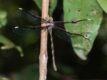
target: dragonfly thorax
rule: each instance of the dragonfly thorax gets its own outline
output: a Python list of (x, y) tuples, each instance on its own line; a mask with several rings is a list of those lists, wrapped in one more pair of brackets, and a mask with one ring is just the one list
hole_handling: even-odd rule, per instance
[(48, 17), (48, 18), (44, 20), (46, 21), (41, 24), (45, 24), (46, 27), (47, 25), (48, 30), (51, 30), (54, 26), (54, 22), (52, 17)]

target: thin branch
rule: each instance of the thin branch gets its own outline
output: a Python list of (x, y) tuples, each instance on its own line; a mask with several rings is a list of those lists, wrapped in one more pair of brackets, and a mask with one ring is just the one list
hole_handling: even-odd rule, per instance
[[(41, 38), (40, 49), (39, 62), (39, 80), (46, 80), (47, 78), (47, 58), (48, 60), (47, 51), (47, 42), (48, 36), (48, 32), (47, 28), (45, 28), (46, 27), (46, 23), (43, 23), (42, 22), (41, 27), (44, 27), (42, 30), (41, 28)], [(45, 19), (48, 17), (48, 10), (49, 4), (49, 0), (42, 0), (42, 18)]]

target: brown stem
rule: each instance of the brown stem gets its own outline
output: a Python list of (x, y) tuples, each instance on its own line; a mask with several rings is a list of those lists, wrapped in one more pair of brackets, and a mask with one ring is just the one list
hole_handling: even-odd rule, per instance
[[(46, 27), (46, 23), (42, 23), (41, 26), (42, 27), (44, 27), (42, 30), (41, 28), (41, 38), (40, 49), (39, 62), (39, 80), (46, 80), (47, 78), (47, 61), (48, 57), (47, 52), (47, 42), (48, 36), (48, 32), (47, 28), (45, 28)], [(42, 18), (45, 19), (48, 17), (48, 10), (49, 4), (49, 0), (42, 0)]]

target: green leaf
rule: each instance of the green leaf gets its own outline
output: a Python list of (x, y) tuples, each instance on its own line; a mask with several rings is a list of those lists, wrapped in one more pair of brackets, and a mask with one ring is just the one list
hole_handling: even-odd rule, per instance
[(86, 60), (87, 58), (87, 56), (91, 49), (93, 45), (93, 43), (98, 33), (98, 30), (100, 26), (102, 19), (102, 11), (98, 4), (97, 4), (96, 0), (64, 0), (64, 4), (63, 2), (64, 8), (64, 21), (75, 21), (83, 19), (87, 19), (86, 20), (75, 23), (69, 24), (65, 24), (65, 27), (66, 31), (73, 33), (80, 34), (84, 36), (77, 35), (73, 35), (71, 39), (71, 40), (73, 47), (74, 50), (78, 57), (79, 57), (83, 60)]
[(51, 15), (51, 17), (57, 5), (57, 0), (50, 0), (50, 4), (49, 11), (49, 15)]
[(107, 0), (97, 0), (103, 10), (107, 13)]
[[(57, 0), (51, 0), (49, 4), (49, 13), (52, 17), (52, 15), (55, 9), (57, 4)], [(42, 6), (42, 0), (34, 0), (34, 1), (40, 10), (41, 10)]]
[(16, 48), (19, 52), (22, 58), (23, 56), (23, 52), (21, 47), (16, 45), (11, 41), (7, 38), (1, 34), (0, 35), (0, 43), (2, 43), (4, 45), (0, 47), (0, 49), (4, 49), (3, 50), (7, 49)]
[(39, 9), (41, 10), (42, 6), (42, 0), (33, 0)]
[(6, 25), (7, 21), (7, 12), (2, 10), (0, 10), (0, 28), (1, 28)]

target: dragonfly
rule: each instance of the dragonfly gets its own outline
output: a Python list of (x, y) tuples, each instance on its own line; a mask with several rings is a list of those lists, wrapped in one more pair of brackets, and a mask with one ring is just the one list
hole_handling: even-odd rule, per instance
[[(50, 36), (51, 46), (52, 53), (51, 51), (52, 55), (53, 67), (56, 72), (57, 70), (57, 68), (55, 63), (55, 59), (54, 55), (55, 57), (54, 53), (54, 49), (53, 38), (52, 33), (53, 35), (53, 31), (60, 31), (67, 35), (67, 36), (72, 37), (73, 35), (78, 36), (80, 36), (88, 40), (88, 38), (87, 37), (83, 35), (78, 33), (74, 33), (68, 32), (64, 29), (59, 26), (62, 26), (62, 24), (66, 24), (70, 23), (74, 24), (78, 23), (82, 21), (86, 21), (89, 19), (82, 19), (74, 21), (64, 21), (66, 22), (62, 21), (53, 21), (53, 18), (51, 17), (49, 17), (45, 19), (41, 18), (40, 16), (34, 15), (28, 11), (23, 9), (24, 8), (19, 8), (20, 11), (24, 12), (24, 14), (26, 14), (36, 19), (38, 19), (39, 23), (37, 24), (36, 25), (36, 26), (27, 27), (23, 27), (24, 29), (28, 29), (26, 28), (31, 29), (44, 29), (44, 27), (39, 26), (42, 24), (40, 23), (46, 23), (46, 27), (45, 28), (47, 28)], [(23, 29), (19, 26), (15, 26), (14, 29)], [(57, 35), (59, 35), (58, 33)], [(60, 25), (57, 25), (58, 24)]]

